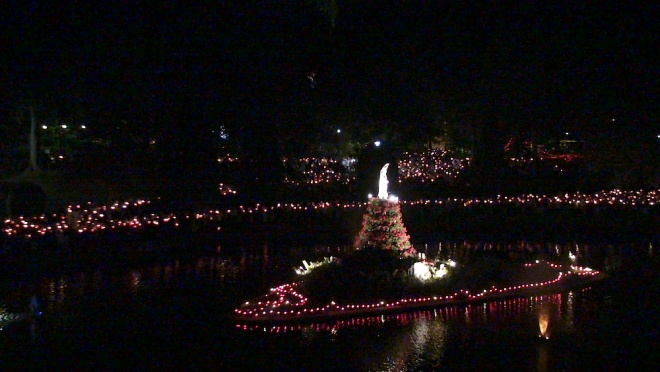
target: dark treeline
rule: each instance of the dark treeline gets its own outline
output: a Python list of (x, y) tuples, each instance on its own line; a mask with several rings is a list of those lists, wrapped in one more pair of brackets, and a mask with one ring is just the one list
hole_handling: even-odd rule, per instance
[(239, 172), (246, 188), (264, 196), (282, 180), (280, 157), (318, 155), (363, 157), (365, 170), (377, 166), (369, 146), (377, 139), (387, 145), (390, 158), (407, 149), (421, 149), (436, 136), (449, 137), (454, 146), (470, 150), (475, 155), (476, 182), (494, 184), (502, 175), (499, 154), (504, 140), (512, 135), (540, 139), (569, 131), (590, 144), (591, 165), (608, 184), (642, 187), (657, 185), (657, 162), (645, 159), (657, 159), (657, 111), (652, 51), (657, 43), (656, 9), (642, 5), (585, 7), (571, 2), (547, 4), (540, 1), (509, 6), (450, 2), (303, 0), (294, 2), (222, 1), (211, 4), (164, 3), (90, 4), (75, 1), (62, 5), (45, 2), (17, 2), (9, 8), (3, 45), (0, 103), (0, 129), (6, 134), (0, 141), (3, 171), (14, 174), (27, 166), (29, 119), (25, 113), (34, 108), (40, 145), (56, 134), (39, 128), (66, 125), (87, 126), (82, 143), (70, 144), (64, 162), (72, 174), (119, 183), (132, 176), (172, 180), (191, 179), (208, 184), (217, 181), (213, 165), (219, 152), (227, 151), (251, 161)]

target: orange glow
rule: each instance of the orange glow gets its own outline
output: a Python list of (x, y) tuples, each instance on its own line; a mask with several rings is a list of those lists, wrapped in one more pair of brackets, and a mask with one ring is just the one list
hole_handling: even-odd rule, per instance
[(544, 339), (549, 339), (549, 332), (548, 327), (550, 320), (550, 311), (547, 306), (542, 306), (540, 309), (538, 317), (539, 326), (539, 330), (540, 332), (539, 337), (546, 338)]

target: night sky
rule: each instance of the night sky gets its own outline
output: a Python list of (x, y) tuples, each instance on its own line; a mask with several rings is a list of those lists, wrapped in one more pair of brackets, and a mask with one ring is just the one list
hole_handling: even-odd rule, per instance
[(122, 121), (160, 132), (183, 127), (202, 128), (224, 124), (231, 130), (268, 130), (264, 123), (289, 122), (292, 129), (320, 112), (350, 106), (355, 118), (393, 118), (414, 127), (418, 114), (408, 114), (408, 107), (424, 107), (425, 113), (439, 120), (467, 121), (493, 117), (518, 131), (553, 132), (576, 129), (593, 130), (610, 118), (621, 118), (615, 125), (658, 127), (658, 60), (660, 6), (656, 2), (509, 1), (271, 1), (114, 1), (92, 2), (11, 1), (2, 17), (0, 80), (3, 113), (10, 112), (16, 103), (29, 97), (57, 108), (58, 113), (83, 109), (98, 128)]

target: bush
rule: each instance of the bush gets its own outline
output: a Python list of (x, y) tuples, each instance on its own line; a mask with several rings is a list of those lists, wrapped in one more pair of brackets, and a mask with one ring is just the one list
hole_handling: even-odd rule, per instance
[(407, 270), (412, 264), (414, 260), (406, 258), (401, 258), (398, 252), (378, 249), (370, 246), (356, 251), (341, 261), (325, 265), (314, 270), (303, 278), (301, 289), (311, 300), (321, 303), (327, 303), (331, 301), (336, 301), (345, 303), (354, 302), (376, 301), (400, 298), (404, 291), (404, 280)]
[(304, 277), (301, 287), (302, 292), (314, 303), (323, 305), (333, 301), (346, 304), (385, 301), (395, 301), (405, 297), (438, 296), (450, 295), (464, 288), (472, 292), (479, 292), (492, 286), (501, 287), (548, 280), (556, 276), (555, 270), (544, 265), (532, 268), (524, 268), (522, 261), (487, 253), (475, 255), (467, 265), (459, 265), (451, 269), (448, 275), (440, 279), (423, 282), (413, 276), (407, 274), (408, 269), (415, 263), (416, 259), (403, 257), (394, 251), (369, 247), (354, 252), (343, 260), (318, 267)]

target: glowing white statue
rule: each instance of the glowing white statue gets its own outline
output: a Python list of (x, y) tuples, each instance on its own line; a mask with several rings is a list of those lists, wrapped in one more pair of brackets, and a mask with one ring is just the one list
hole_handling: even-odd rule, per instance
[(377, 197), (381, 199), (386, 199), (388, 198), (388, 194), (387, 187), (388, 189), (387, 171), (389, 164), (390, 163), (386, 163), (383, 167), (380, 172), (379, 189)]

